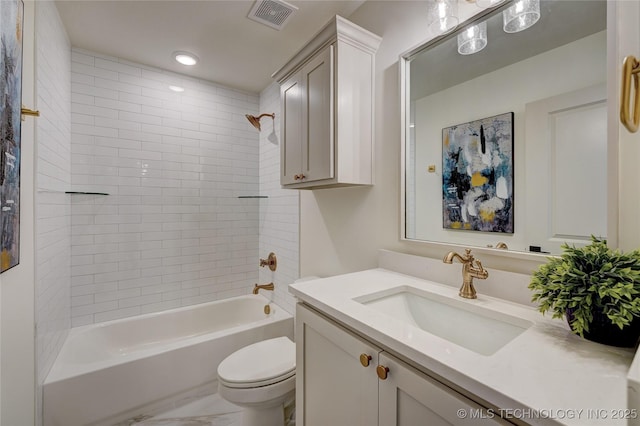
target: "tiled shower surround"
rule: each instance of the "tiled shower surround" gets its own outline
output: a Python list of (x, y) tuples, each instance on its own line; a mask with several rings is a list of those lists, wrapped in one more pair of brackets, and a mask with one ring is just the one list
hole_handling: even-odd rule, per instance
[[(64, 193), (71, 186), (70, 109), (70, 45), (55, 6), (54, 2), (39, 2), (36, 8), (37, 33), (37, 57), (36, 80), (37, 107), (42, 115), (35, 121), (37, 143), (35, 204), (37, 217), (36, 232), (36, 284), (35, 289), (36, 335), (36, 375), (38, 386), (43, 383), (63, 344), (70, 326), (70, 264), (71, 212), (69, 196)], [(40, 424), (41, 392), (36, 392), (37, 424)], [(29, 167), (24, 166), (21, 173), (30, 173)]]
[[(71, 194), (72, 220), (71, 263), (71, 305), (72, 327), (166, 309), (247, 293), (258, 278), (259, 199), (242, 197), (259, 195), (259, 143), (256, 132), (243, 115), (258, 113), (259, 96), (161, 70), (74, 48), (71, 55), (72, 191), (109, 194)], [(170, 90), (169, 85), (184, 87), (184, 92), (177, 93)]]
[(275, 120), (263, 119), (260, 135), (260, 193), (269, 197), (261, 199), (259, 239), (260, 257), (265, 258), (269, 252), (276, 252), (278, 263), (276, 271), (271, 271), (266, 267), (260, 268), (259, 279), (261, 283), (274, 282), (275, 290), (272, 296), (274, 302), (292, 314), (295, 314), (295, 299), (288, 291), (288, 285), (294, 282), (299, 276), (299, 190), (282, 189), (280, 185), (280, 125), (281, 121), (280, 88), (278, 84), (274, 82), (260, 93), (260, 111), (266, 113), (276, 113)]

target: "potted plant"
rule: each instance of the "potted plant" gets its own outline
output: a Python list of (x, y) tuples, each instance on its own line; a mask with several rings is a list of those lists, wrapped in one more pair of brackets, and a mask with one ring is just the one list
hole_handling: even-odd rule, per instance
[(636, 250), (628, 253), (610, 249), (605, 241), (592, 236), (590, 245), (578, 248), (564, 244), (562, 256), (550, 257), (548, 263), (541, 265), (534, 273), (528, 288), (534, 291), (532, 301), (539, 302), (539, 311), (543, 313), (549, 311), (553, 312), (553, 319), (565, 316), (573, 332), (587, 339), (614, 346), (633, 347), (637, 344), (640, 333), (640, 251)]

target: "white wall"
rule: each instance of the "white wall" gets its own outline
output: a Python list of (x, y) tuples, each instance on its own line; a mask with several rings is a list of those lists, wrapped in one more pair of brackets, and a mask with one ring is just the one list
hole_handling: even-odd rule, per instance
[(375, 183), (374, 187), (328, 189), (301, 192), (300, 240), (301, 244), (301, 274), (325, 276), (376, 267), (378, 248), (406, 251), (406, 247), (399, 243), (400, 167), (400, 141), (398, 55), (425, 40), (428, 35), (425, 9), (423, 2), (400, 1), (396, 2), (366, 2), (348, 19), (383, 38), (375, 58), (375, 171)]
[[(226, 88), (212, 83), (90, 52), (74, 49), (72, 53), (72, 186), (74, 191), (104, 192), (110, 195), (72, 195), (72, 276), (71, 303), (72, 325), (77, 326), (249, 293), (258, 276), (258, 200), (237, 197), (258, 194), (258, 134), (243, 115), (258, 113), (258, 95)], [(170, 92), (168, 85), (183, 86), (183, 93)]]
[[(260, 113), (276, 113), (275, 124), (273, 124), (271, 119), (265, 118), (261, 121), (262, 127), (260, 134), (260, 194), (269, 197), (260, 200), (259, 249), (260, 258), (266, 258), (269, 252), (275, 252), (278, 261), (276, 271), (272, 271), (265, 267), (260, 269), (259, 275), (260, 283), (274, 282), (275, 286), (273, 301), (294, 315), (295, 309), (295, 299), (288, 293), (287, 286), (299, 277), (299, 191), (282, 189), (280, 185), (280, 149), (279, 144), (281, 111), (279, 86), (275, 81), (260, 93)], [(275, 135), (271, 132), (275, 126)], [(268, 292), (262, 292), (268, 297)]]
[(36, 336), (37, 400), (37, 419), (41, 411), (41, 387), (63, 343), (70, 325), (70, 279), (71, 249), (70, 245), (71, 217), (70, 197), (64, 193), (71, 185), (70, 44), (54, 3), (50, 2), (38, 2), (36, 7), (37, 45), (37, 106), (41, 114), (37, 119), (36, 198), (36, 281), (35, 300), (37, 332)]
[[(21, 123), (21, 148), (20, 263), (0, 276), (0, 384), (0, 425), (33, 425), (35, 421), (35, 341), (34, 302), (35, 262), (34, 204), (35, 124), (34, 118), (29, 118)], [(34, 80), (35, 40), (35, 6), (33, 1), (24, 1), (22, 101), (29, 108), (36, 108)]]
[[(376, 54), (375, 113), (375, 149), (376, 167), (375, 186), (368, 188), (343, 188), (301, 192), (301, 275), (311, 274), (324, 276), (371, 268), (377, 266), (377, 249), (381, 248), (437, 258), (441, 258), (448, 249), (400, 240), (400, 146), (401, 142), (398, 59), (401, 54), (434, 37), (427, 30), (426, 15), (423, 2), (403, 1), (387, 2), (366, 2), (348, 18), (353, 22), (382, 37), (382, 42)], [(532, 271), (531, 263), (515, 259), (482, 254), (482, 259), (485, 266), (519, 272)], [(462, 22), (481, 10), (473, 4), (459, 2), (459, 12)]]

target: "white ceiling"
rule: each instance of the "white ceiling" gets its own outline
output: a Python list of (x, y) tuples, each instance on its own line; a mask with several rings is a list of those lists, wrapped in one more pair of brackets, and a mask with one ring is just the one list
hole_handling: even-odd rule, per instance
[[(174, 0), (164, 1), (142, 0), (114, 0), (109, 1), (91, 0), (55, 1), (72, 46), (208, 80), (231, 87), (258, 93), (272, 82), (270, 76), (292, 56), (335, 14), (348, 18), (365, 0), (330, 1), (288, 0), (299, 9), (281, 31), (276, 30), (247, 18), (249, 12), (254, 4), (255, 0), (212, 0), (196, 1)], [(186, 67), (175, 62), (172, 57), (173, 51), (190, 51), (201, 59), (195, 67)]]

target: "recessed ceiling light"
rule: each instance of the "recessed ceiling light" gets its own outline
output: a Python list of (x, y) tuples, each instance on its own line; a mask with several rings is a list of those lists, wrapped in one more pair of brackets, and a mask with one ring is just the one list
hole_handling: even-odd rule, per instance
[(186, 90), (182, 87), (178, 86), (170, 85), (168, 88), (173, 91), (176, 92), (183, 92)]
[(184, 65), (191, 66), (195, 65), (198, 61), (198, 57), (193, 54), (188, 52), (174, 52), (174, 57), (176, 61)]

